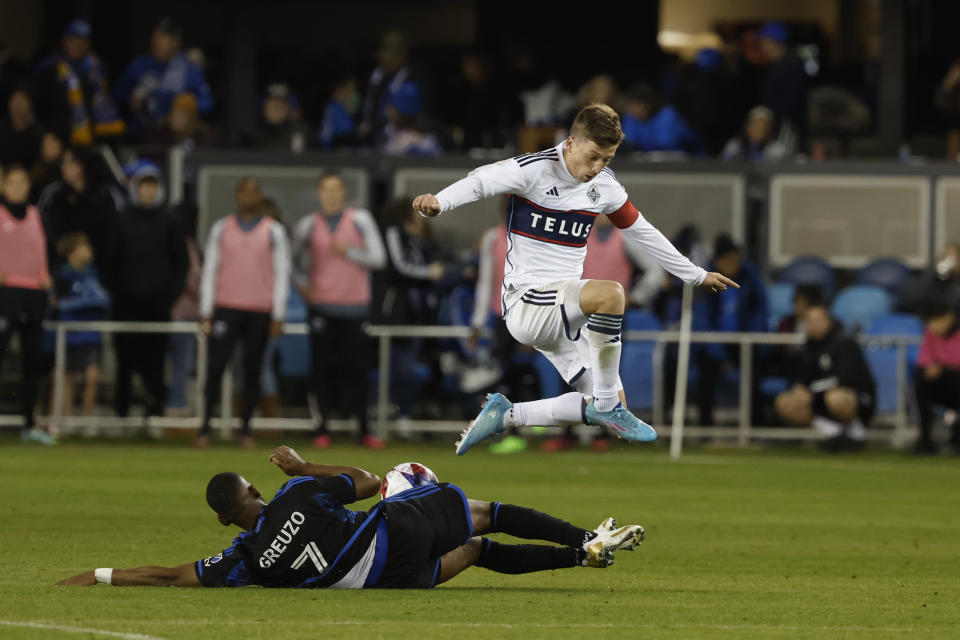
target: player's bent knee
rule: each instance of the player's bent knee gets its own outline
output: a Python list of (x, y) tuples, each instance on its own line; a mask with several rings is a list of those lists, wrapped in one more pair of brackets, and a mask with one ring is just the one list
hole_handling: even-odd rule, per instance
[(590, 280), (583, 288), (580, 299), (582, 309), (586, 314), (599, 313), (605, 313), (620, 314), (624, 313), (626, 302), (626, 296), (623, 287), (619, 282), (604, 280)]
[(491, 506), (490, 502), (468, 499), (468, 504), (470, 512), (470, 516), (473, 524), (474, 533), (481, 534), (489, 532), (491, 525), (491, 515), (490, 517)]
[(843, 422), (848, 422), (856, 418), (857, 406), (856, 394), (852, 390), (845, 388), (831, 389), (825, 393), (824, 400), (827, 409), (834, 418)]
[(440, 571), (436, 585), (440, 584), (449, 580), (471, 566), (478, 562), (482, 549), (482, 539), (479, 537), (472, 537), (465, 544), (443, 555), (440, 561)]

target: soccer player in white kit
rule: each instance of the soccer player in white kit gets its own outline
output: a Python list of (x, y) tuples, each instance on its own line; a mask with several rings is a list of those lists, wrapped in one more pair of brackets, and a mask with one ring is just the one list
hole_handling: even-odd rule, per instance
[(429, 218), (468, 203), (499, 194), (508, 194), (508, 245), (502, 290), (502, 309), (508, 329), (515, 339), (544, 353), (574, 391), (555, 398), (514, 404), (501, 394), (493, 393), (457, 443), (458, 456), (486, 437), (512, 426), (563, 426), (580, 422), (605, 427), (625, 440), (653, 441), (657, 432), (628, 411), (619, 372), (622, 321), (627, 301), (620, 282), (581, 279), (588, 237), (598, 215), (607, 215), (628, 239), (638, 243), (668, 271), (685, 282), (717, 292), (738, 284), (718, 273), (708, 272), (690, 262), (636, 210), (609, 166), (624, 137), (617, 113), (607, 105), (596, 104), (583, 108), (575, 118), (568, 138), (556, 147), (479, 167), (437, 194), (422, 194), (413, 199), (413, 207)]

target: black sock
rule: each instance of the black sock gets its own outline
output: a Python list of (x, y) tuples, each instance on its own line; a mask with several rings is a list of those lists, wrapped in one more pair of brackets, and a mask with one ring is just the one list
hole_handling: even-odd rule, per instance
[(582, 560), (583, 549), (568, 547), (557, 547), (545, 545), (510, 545), (498, 543), (483, 537), (480, 558), (475, 565), (497, 572), (508, 574), (518, 574), (579, 566)]
[(528, 508), (494, 502), (491, 505), (491, 532), (501, 532), (521, 538), (543, 540), (571, 547), (581, 547), (584, 542), (595, 537), (595, 533), (575, 526), (552, 516)]

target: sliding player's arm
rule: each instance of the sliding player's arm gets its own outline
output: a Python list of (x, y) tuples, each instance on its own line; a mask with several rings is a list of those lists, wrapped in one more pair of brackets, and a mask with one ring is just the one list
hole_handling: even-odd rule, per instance
[(413, 199), (413, 208), (426, 217), (433, 217), (463, 205), (500, 194), (515, 192), (525, 192), (537, 172), (541, 170), (542, 163), (535, 163), (524, 168), (519, 165), (516, 159), (511, 158), (480, 167), (472, 171), (464, 178), (450, 185), (436, 194), (422, 194)]
[[(197, 576), (193, 563), (188, 563), (175, 567), (146, 566), (128, 569), (109, 569), (105, 571), (109, 574), (109, 584), (116, 586), (163, 586), (196, 587), (202, 586)], [(96, 570), (90, 570), (59, 582), (59, 586), (92, 586), (98, 583)]]
[(380, 490), (381, 479), (377, 475), (355, 467), (327, 465), (312, 462), (304, 461), (296, 451), (286, 446), (278, 446), (268, 458), (289, 476), (312, 476), (324, 478), (331, 478), (342, 475), (349, 477), (353, 482), (357, 500), (365, 499), (376, 494)]
[(643, 217), (627, 199), (620, 208), (608, 215), (613, 224), (621, 229), (626, 238), (639, 244), (657, 260), (664, 269), (688, 284), (703, 287), (715, 292), (724, 290), (729, 286), (740, 288), (735, 282), (717, 272), (708, 272), (693, 263), (679, 252), (666, 237)]

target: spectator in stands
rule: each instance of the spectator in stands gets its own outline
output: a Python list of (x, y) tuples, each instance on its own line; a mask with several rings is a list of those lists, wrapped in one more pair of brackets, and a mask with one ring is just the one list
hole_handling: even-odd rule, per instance
[(128, 66), (119, 80), (115, 89), (117, 100), (128, 107), (133, 117), (131, 127), (135, 125), (138, 129), (161, 126), (168, 115), (175, 97), (184, 93), (192, 94), (196, 98), (197, 110), (201, 115), (209, 113), (213, 106), (213, 100), (210, 88), (202, 70), (181, 51), (182, 33), (180, 27), (167, 17), (156, 25), (151, 37), (150, 53), (138, 57)]
[[(936, 453), (938, 449), (932, 434), (934, 405), (940, 405), (956, 413), (960, 411), (960, 326), (956, 309), (942, 299), (931, 299), (922, 313), (926, 328), (918, 357), (914, 381), (920, 433), (916, 446), (917, 453)], [(951, 443), (956, 452), (960, 452), (960, 425), (955, 418), (952, 425)]]
[(318, 145), (324, 149), (332, 149), (353, 146), (357, 144), (357, 131), (356, 117), (360, 103), (356, 80), (352, 75), (343, 75), (335, 82), (330, 99), (325, 108), (320, 130), (318, 134)]
[(855, 340), (844, 334), (842, 326), (830, 316), (829, 311), (823, 303), (815, 303), (808, 307), (803, 316), (804, 330), (808, 338), (800, 355), (800, 364), (791, 388), (777, 396), (775, 403), (776, 411), (782, 419), (796, 425), (811, 426), (824, 437), (823, 446), (830, 450), (861, 449), (865, 441), (865, 429), (873, 415), (875, 404), (875, 383), (859, 345)]
[(494, 73), (486, 56), (477, 51), (468, 51), (460, 57), (460, 74), (445, 93), (445, 120), (451, 129), (450, 133), (454, 146), (459, 149), (488, 148), (503, 147), (507, 140), (507, 134), (512, 131), (510, 124), (511, 100), (499, 85), (499, 80)]
[(793, 152), (790, 130), (785, 130), (783, 138), (775, 136), (775, 119), (772, 111), (763, 105), (754, 107), (748, 114), (742, 132), (736, 137), (728, 141), (721, 154), (724, 160), (771, 161), (779, 161), (788, 158)]
[[(180, 219), (180, 224), (185, 236), (188, 265), (183, 291), (174, 303), (171, 312), (171, 321), (194, 321), (198, 320), (199, 291), (201, 276), (202, 260), (196, 236), (198, 209), (196, 204), (183, 202), (176, 207), (174, 213)], [(187, 397), (187, 386), (190, 369), (195, 359), (196, 336), (188, 333), (175, 333), (170, 335), (171, 380), (169, 393), (165, 414), (175, 416), (191, 415)]]
[(956, 59), (951, 65), (947, 73), (935, 91), (933, 99), (934, 104), (944, 115), (947, 120), (949, 128), (947, 139), (947, 161), (957, 161), (960, 157), (960, 59)]
[[(667, 274), (654, 258), (634, 244), (626, 242), (606, 215), (596, 217), (595, 228), (587, 239), (587, 253), (583, 269), (583, 278), (609, 280), (619, 282), (628, 293), (631, 305), (643, 307), (651, 305), (665, 280)], [(577, 443), (572, 426), (568, 426), (563, 435), (545, 441), (540, 449), (549, 453), (574, 447)], [(599, 429), (591, 442), (591, 449), (600, 452), (609, 450), (609, 435), (606, 429)], [(642, 273), (634, 285), (634, 271)]]
[(254, 137), (255, 145), (262, 148), (291, 151), (297, 153), (303, 152), (306, 148), (310, 134), (307, 126), (296, 117), (295, 104), (295, 99), (288, 85), (280, 82), (270, 84), (267, 88), (266, 95), (262, 103), (260, 128)]
[[(792, 300), (793, 313), (778, 320), (777, 333), (788, 334), (800, 334), (805, 333), (802, 320), (807, 308), (811, 306), (824, 304), (822, 291), (817, 285), (801, 284), (796, 287)], [(797, 345), (782, 345), (775, 350), (777, 355), (771, 358), (765, 371), (766, 375), (781, 375), (791, 379), (795, 377), (796, 371), (799, 366), (798, 358), (801, 350)]]
[[(141, 161), (131, 173), (129, 188), (132, 204), (117, 220), (110, 270), (105, 273), (114, 297), (113, 317), (122, 322), (170, 322), (172, 306), (183, 290), (189, 263), (184, 233), (178, 218), (166, 208), (159, 167), (148, 161)], [(117, 372), (116, 411), (119, 416), (127, 416), (130, 408), (133, 372), (138, 372), (148, 393), (146, 404), (148, 416), (162, 416), (165, 405), (164, 362), (168, 339), (165, 333), (118, 333), (115, 337)]]
[(47, 304), (47, 292), (52, 285), (48, 269), (44, 224), (37, 208), (27, 202), (30, 189), (29, 176), (24, 168), (14, 165), (5, 169), (0, 196), (0, 363), (8, 354), (8, 347), (14, 330), (19, 333), (21, 353), (20, 403), (24, 424), (21, 434), (23, 442), (36, 442), (49, 445), (57, 443), (53, 437), (35, 426), (34, 410), (37, 398), (41, 370), (43, 331), (42, 326)]
[(94, 259), (101, 274), (108, 274), (111, 238), (117, 214), (117, 203), (109, 192), (94, 182), (89, 169), (93, 164), (93, 157), (89, 151), (71, 147), (62, 154), (60, 166), (60, 179), (50, 184), (39, 197), (38, 207), (43, 214), (48, 232), (48, 259), (57, 271), (61, 260), (56, 250), (57, 243), (62, 236), (70, 232), (81, 231), (86, 235), (93, 249)]
[(626, 137), (624, 143), (627, 149), (637, 151), (677, 151), (700, 154), (704, 151), (702, 144), (697, 135), (684, 120), (673, 106), (663, 104), (660, 98), (650, 86), (641, 84), (629, 91), (625, 98), (625, 109), (622, 118), (623, 131)]
[(38, 202), (41, 195), (49, 185), (61, 179), (61, 162), (64, 151), (63, 145), (59, 137), (51, 131), (45, 131), (41, 137), (38, 157), (34, 163), (29, 169), (32, 183), (30, 201), (34, 203)]
[(89, 23), (83, 20), (73, 20), (66, 26), (59, 51), (42, 60), (37, 67), (35, 82), (35, 94), (38, 116), (44, 124), (73, 146), (89, 146), (96, 141), (115, 140), (125, 132), (125, 125), (111, 96), (102, 62), (92, 51), (90, 40), (92, 33)]
[[(93, 248), (83, 232), (73, 232), (60, 237), (57, 248), (64, 261), (55, 278), (55, 306), (56, 318), (61, 321), (101, 321), (106, 319), (110, 306), (110, 297), (101, 283), (97, 269), (93, 262)], [(78, 376), (83, 384), (81, 416), (91, 416), (95, 410), (100, 373), (102, 337), (99, 331), (76, 331), (67, 334), (66, 368), (62, 415), (71, 416), (74, 404), (73, 393)], [(84, 430), (85, 435), (92, 436), (97, 434), (97, 428), (92, 426)], [(53, 390), (51, 390), (51, 408), (53, 405)]]
[(698, 133), (708, 153), (717, 154), (726, 140), (739, 126), (740, 114), (735, 113), (737, 99), (732, 74), (727, 71), (723, 54), (715, 48), (703, 48), (696, 53), (692, 63), (683, 65), (677, 75), (676, 85), (669, 100), (692, 129)]
[(250, 421), (259, 402), (261, 365), (268, 337), (281, 335), (288, 294), (290, 267), (289, 243), (283, 226), (274, 219), (262, 216), (262, 195), (260, 183), (254, 178), (246, 177), (238, 181), (235, 190), (237, 211), (213, 224), (206, 245), (200, 294), (200, 324), (202, 331), (210, 337), (210, 354), (205, 390), (206, 402), (202, 425), (194, 441), (196, 447), (209, 446), (210, 423), (219, 393), (221, 379), (238, 342), (243, 345), (244, 363), (244, 398), (241, 430), (238, 435), (239, 444), (247, 448), (255, 445), (250, 432)]
[(384, 132), (388, 123), (387, 108), (393, 96), (406, 92), (407, 95), (416, 94), (419, 100), (420, 87), (408, 65), (406, 36), (401, 31), (394, 30), (384, 33), (378, 52), (378, 65), (371, 74), (363, 103), (360, 123), (357, 128), (361, 142), (366, 145), (382, 145)]
[[(401, 197), (393, 201), (384, 212), (383, 219), (385, 243), (388, 261), (386, 270), (375, 277), (376, 320), (381, 323), (406, 325), (415, 324), (429, 325), (436, 322), (439, 299), (434, 285), (444, 277), (446, 270), (439, 258), (439, 249), (433, 238), (428, 220), (417, 213), (412, 207), (409, 199)], [(392, 341), (391, 396), (398, 406), (398, 421), (402, 424), (407, 423), (421, 387), (425, 382), (424, 365), (418, 361), (425, 351), (421, 339), (397, 339)]]
[(761, 104), (770, 108), (778, 122), (783, 126), (791, 127), (802, 137), (806, 127), (806, 102), (808, 86), (808, 78), (802, 61), (788, 46), (789, 38), (787, 29), (783, 23), (776, 21), (769, 21), (756, 34), (767, 63), (761, 89)]
[(902, 310), (910, 313), (921, 314), (930, 301), (940, 299), (945, 300), (952, 308), (960, 310), (960, 244), (951, 243), (944, 247), (939, 254), (934, 268), (926, 270), (921, 274), (911, 279), (900, 289), (898, 307)]
[(0, 166), (16, 164), (26, 167), (33, 167), (40, 153), (42, 130), (37, 122), (33, 111), (31, 98), (25, 90), (19, 89), (12, 92), (8, 101), (8, 118), (0, 122)]
[[(715, 239), (713, 264), (711, 269), (733, 279), (741, 285), (738, 289), (731, 288), (700, 302), (694, 316), (695, 329), (709, 331), (734, 332), (767, 332), (768, 317), (766, 291), (760, 271), (752, 262), (742, 257), (741, 250), (729, 235), (721, 234)], [(738, 344), (705, 344), (694, 348), (698, 370), (698, 407), (701, 424), (707, 426), (714, 424), (713, 412), (716, 388), (726, 374), (734, 371), (739, 365), (740, 352)], [(751, 382), (754, 386), (752, 414), (758, 417), (760, 408), (760, 395), (756, 387), (759, 376), (755, 374)], [(759, 356), (755, 347), (754, 351), (753, 372), (759, 372)]]
[(331, 415), (338, 413), (358, 420), (360, 445), (375, 449), (383, 448), (383, 442), (369, 433), (367, 413), (368, 369), (371, 363), (369, 339), (362, 327), (370, 315), (371, 295), (371, 271), (382, 270), (386, 264), (386, 255), (377, 225), (369, 211), (347, 205), (347, 190), (342, 175), (328, 171), (319, 177), (317, 187), (319, 210), (302, 218), (296, 226), (293, 243), (294, 279), (303, 298), (308, 304), (312, 355), (312, 390), (318, 402), (319, 414), (313, 442), (317, 448), (326, 448), (332, 443), (326, 424)]
[(149, 144), (168, 145), (179, 145), (188, 151), (209, 146), (212, 137), (209, 126), (200, 119), (197, 109), (197, 98), (191, 93), (182, 93), (173, 98), (169, 115), (164, 121), (163, 126), (149, 129), (145, 132), (145, 142)]
[(419, 87), (413, 83), (407, 83), (398, 91), (391, 94), (388, 99), (387, 112), (387, 124), (384, 130), (384, 143), (382, 149), (387, 155), (400, 156), (431, 156), (438, 155), (443, 151), (435, 135), (424, 130), (421, 111), (421, 99)]

